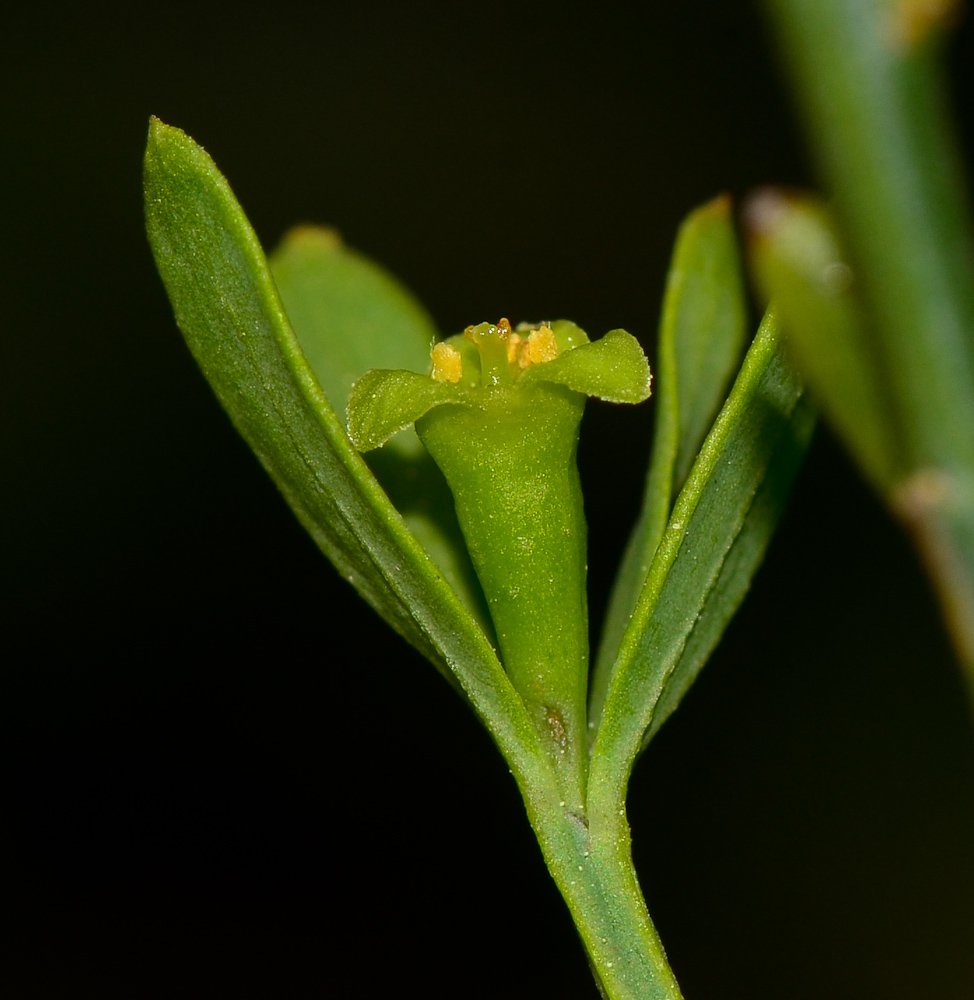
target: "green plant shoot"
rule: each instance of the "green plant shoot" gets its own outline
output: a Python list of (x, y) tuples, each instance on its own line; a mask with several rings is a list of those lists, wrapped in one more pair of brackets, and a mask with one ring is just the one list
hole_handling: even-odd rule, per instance
[[(779, 351), (777, 323), (769, 312), (733, 377), (743, 336), (744, 296), (728, 201), (720, 198), (692, 214), (679, 233), (661, 331), (664, 411), (641, 516), (634, 530), (596, 671), (589, 677), (585, 526), (575, 452), (586, 396), (636, 404), (650, 395), (650, 367), (635, 338), (617, 329), (594, 342), (567, 320), (531, 326), (483, 323), (438, 343), (426, 313), (397, 281), (323, 230), (305, 229), (289, 236), (269, 263), (225, 180), (205, 152), (179, 130), (152, 121), (145, 163), (145, 205), (150, 243), (186, 341), (228, 413), (323, 552), (384, 619), (437, 666), (488, 729), (516, 782), (549, 870), (574, 919), (601, 992), (612, 1000), (680, 1000), (681, 994), (645, 904), (632, 861), (624, 796), (634, 761), (692, 683), (745, 593), (773, 532), (814, 424), (799, 383)], [(442, 502), (449, 485), (456, 513)], [(347, 430), (338, 414), (347, 401)]]

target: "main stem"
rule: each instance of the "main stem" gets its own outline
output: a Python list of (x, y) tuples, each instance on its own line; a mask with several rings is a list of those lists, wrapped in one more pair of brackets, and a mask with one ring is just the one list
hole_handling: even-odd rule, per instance
[(542, 849), (547, 866), (566, 901), (583, 942), (601, 993), (610, 1000), (682, 1000), (682, 995), (650, 917), (632, 863), (629, 829), (622, 794), (608, 806), (588, 815), (573, 808), (561, 798), (555, 774), (529, 788), (522, 787), (530, 819)]

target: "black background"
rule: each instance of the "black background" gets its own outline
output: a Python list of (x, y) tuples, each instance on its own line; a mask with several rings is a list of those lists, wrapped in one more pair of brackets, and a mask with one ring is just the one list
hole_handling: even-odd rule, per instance
[[(680, 216), (723, 189), (740, 198), (758, 183), (813, 181), (756, 10), (744, 0), (672, 4), (382, 3), (225, 9), (204, 1), (154, 8), (120, 4), (7, 11), (0, 41), (3, 125), (0, 375), (4, 656), (2, 731), (3, 942), (0, 989), (9, 998), (421, 997), (595, 997), (585, 960), (526, 823), (516, 789), (487, 737), (431, 667), (389, 633), (316, 552), (219, 408), (179, 338), (141, 228), (140, 162), (149, 114), (186, 129), (213, 154), (268, 247), (295, 221), (327, 222), (405, 279), (448, 332), (485, 319), (568, 315), (595, 335), (624, 325), (652, 350), (666, 261)], [(936, 610), (905, 542), (824, 431), (818, 436), (783, 525), (749, 598), (701, 680), (638, 766), (629, 799), (636, 858), (652, 913), (687, 997), (792, 1000), (974, 997), (974, 734)], [(594, 623), (638, 502), (652, 412), (591, 405), (579, 451), (589, 509)], [(974, 30), (968, 18), (951, 48), (954, 98), (968, 146), (974, 133)]]

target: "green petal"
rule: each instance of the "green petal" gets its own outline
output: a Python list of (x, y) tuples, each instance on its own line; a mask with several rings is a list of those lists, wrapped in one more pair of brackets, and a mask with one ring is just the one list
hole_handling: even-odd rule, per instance
[(359, 379), (352, 388), (348, 404), (347, 419), (349, 436), (360, 451), (368, 451), (379, 447), (400, 431), (408, 427), (434, 407), (444, 403), (464, 403), (463, 392), (453, 385), (412, 371), (383, 369), (368, 372)]
[(639, 403), (648, 398), (651, 390), (651, 375), (647, 359), (638, 341), (624, 330), (613, 330), (597, 341), (583, 344), (550, 361), (529, 366), (520, 377), (519, 384), (541, 381), (563, 385), (575, 391), (618, 403)]

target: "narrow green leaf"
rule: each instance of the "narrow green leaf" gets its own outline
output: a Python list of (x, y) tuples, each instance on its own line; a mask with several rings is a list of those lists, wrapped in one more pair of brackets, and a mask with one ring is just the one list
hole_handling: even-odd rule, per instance
[(769, 459), (764, 480), (759, 487), (737, 535), (731, 544), (718, 576), (694, 625), (672, 674), (666, 683), (643, 741), (644, 748), (683, 698), (711, 654), (747, 592), (785, 508), (791, 487), (802, 463), (815, 423), (814, 410), (801, 400), (796, 406), (789, 425)]
[(746, 313), (741, 264), (732, 222), (730, 199), (722, 195), (692, 212), (680, 227), (667, 280), (659, 336), (656, 388), (656, 423), (652, 455), (641, 514), (631, 536), (611, 595), (593, 681), (593, 702), (601, 702), (619, 644), (644, 583), (674, 500), (725, 395), (745, 338)]
[(678, 238), (673, 270), (668, 280), (674, 285), (664, 304), (662, 336), (672, 345), (679, 412), (679, 433), (671, 492), (672, 500), (681, 488), (702, 444), (724, 400), (747, 338), (747, 313), (742, 264), (732, 221), (732, 203), (728, 196), (720, 196), (690, 214)]
[(153, 119), (145, 161), (145, 200), (148, 232), (156, 261), (187, 343), (229, 415), (321, 549), (380, 615), (464, 691), (520, 776), (533, 770), (536, 738), (523, 708), (484, 634), (405, 525), (353, 446), (306, 362), (292, 332), (257, 239), (228, 186), (207, 154), (182, 132)]
[(751, 260), (757, 280), (767, 298), (775, 302), (787, 347), (829, 420), (881, 493), (886, 493), (905, 466), (904, 456), (898, 454), (897, 417), (888, 397), (881, 372), (883, 359), (868, 333), (866, 322), (855, 292), (855, 278), (824, 205), (809, 197), (790, 196), (768, 189), (752, 197), (745, 214), (751, 228)]
[(621, 795), (637, 753), (686, 691), (745, 593), (779, 515), (811, 431), (812, 419), (801, 400), (800, 384), (780, 353), (774, 317), (766, 315), (727, 401), (704, 444), (676, 504), (622, 643), (599, 720), (592, 760), (591, 786), (604, 789), (598, 794)]

